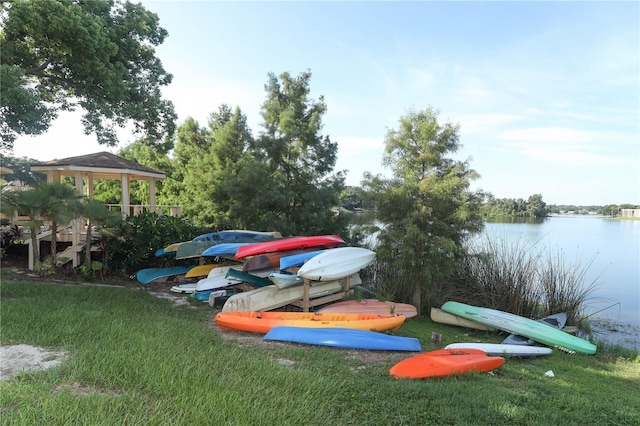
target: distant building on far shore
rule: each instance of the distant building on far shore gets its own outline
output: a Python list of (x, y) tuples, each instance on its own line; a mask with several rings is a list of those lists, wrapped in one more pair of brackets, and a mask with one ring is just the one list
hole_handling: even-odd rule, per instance
[(620, 216), (625, 217), (640, 217), (640, 209), (621, 209), (620, 214)]

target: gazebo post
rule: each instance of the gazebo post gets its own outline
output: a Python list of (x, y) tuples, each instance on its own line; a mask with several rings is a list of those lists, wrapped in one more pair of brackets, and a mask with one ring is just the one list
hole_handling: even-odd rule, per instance
[(122, 204), (121, 211), (127, 216), (131, 215), (130, 208), (129, 183), (129, 178), (128, 174), (121, 174), (121, 178), (122, 196), (121, 194)]
[(155, 183), (155, 179), (150, 177), (149, 182), (149, 209), (152, 213), (156, 211)]
[[(72, 221), (72, 245), (76, 245), (80, 244), (80, 234), (82, 230), (81, 222), (83, 218), (77, 218)], [(78, 195), (83, 195), (84, 189), (84, 185), (82, 173), (81, 171), (75, 171), (75, 190)]]

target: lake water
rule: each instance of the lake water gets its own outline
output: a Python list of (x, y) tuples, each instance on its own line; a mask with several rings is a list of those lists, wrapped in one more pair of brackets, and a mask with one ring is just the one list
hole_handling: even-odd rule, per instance
[(511, 223), (487, 223), (484, 231), (488, 236), (501, 238), (509, 242), (514, 242), (520, 239), (527, 243), (535, 244), (535, 248), (547, 251), (552, 256), (560, 250), (565, 254), (565, 261), (570, 264), (578, 261), (588, 267), (585, 276), (585, 286), (596, 280), (598, 288), (594, 290), (587, 304), (586, 315), (594, 314), (594, 317), (610, 318), (635, 326), (640, 326), (640, 221), (626, 220), (612, 220), (597, 216), (554, 216), (540, 220), (522, 221), (518, 224), (516, 219)]

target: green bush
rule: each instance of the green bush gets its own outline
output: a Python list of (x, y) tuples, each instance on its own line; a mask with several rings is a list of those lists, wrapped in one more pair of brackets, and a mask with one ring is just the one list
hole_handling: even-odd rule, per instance
[(197, 236), (211, 231), (195, 226), (185, 219), (177, 217), (159, 215), (155, 213), (145, 212), (138, 215), (127, 217), (126, 228), (122, 237), (115, 240), (110, 247), (109, 265), (111, 270), (120, 270), (126, 273), (134, 272), (144, 268), (160, 266), (173, 262), (173, 258), (160, 258), (155, 256), (156, 250), (177, 242), (188, 241)]

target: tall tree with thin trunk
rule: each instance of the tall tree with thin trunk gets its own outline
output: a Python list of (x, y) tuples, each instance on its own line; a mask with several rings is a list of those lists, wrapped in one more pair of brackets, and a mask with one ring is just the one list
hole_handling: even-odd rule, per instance
[(229, 193), (234, 194), (231, 214), (242, 223), (251, 223), (262, 230), (278, 230), (284, 235), (309, 235), (325, 233), (345, 233), (347, 221), (338, 213), (339, 195), (344, 187), (344, 172), (334, 172), (337, 155), (337, 143), (332, 141), (329, 136), (322, 134), (322, 118), (327, 109), (323, 96), (316, 100), (310, 97), (310, 86), (311, 74), (308, 70), (295, 77), (286, 72), (277, 77), (270, 73), (265, 88), (267, 95), (262, 107), (263, 130), (244, 156), (240, 159), (238, 173), (229, 180)]
[(380, 261), (394, 268), (397, 294), (410, 294), (412, 303), (421, 312), (422, 303), (428, 299), (428, 293), (435, 282), (448, 274), (456, 264), (456, 260), (463, 252), (463, 239), (482, 230), (483, 224), (479, 211), (483, 193), (470, 191), (470, 183), (479, 176), (466, 162), (450, 158), (460, 147), (459, 125), (448, 123), (443, 125), (438, 122), (438, 111), (430, 108), (423, 111), (410, 110), (406, 115), (400, 118), (398, 128), (386, 131), (384, 164), (391, 167), (393, 178), (368, 175), (365, 184), (366, 189), (374, 195), (377, 217), (384, 225), (378, 237), (377, 255)]

